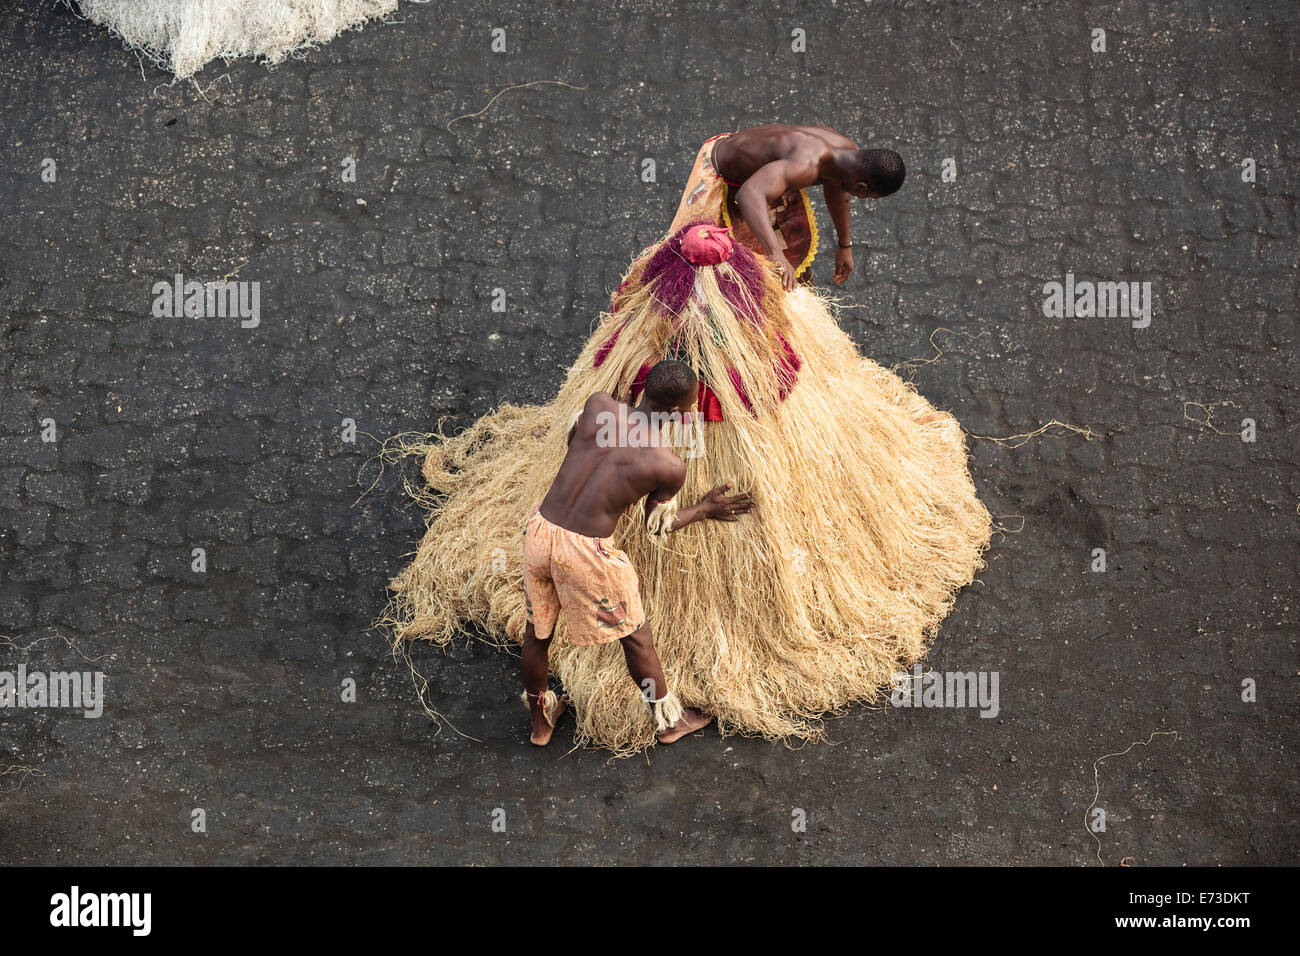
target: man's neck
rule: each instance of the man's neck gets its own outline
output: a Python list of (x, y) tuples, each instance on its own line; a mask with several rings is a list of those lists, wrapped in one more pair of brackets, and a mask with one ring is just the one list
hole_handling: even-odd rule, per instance
[(629, 423), (635, 422), (646, 429), (646, 437), (652, 445), (656, 439), (654, 432), (673, 419), (673, 416), (681, 417), (682, 413), (671, 407), (661, 407), (643, 400), (640, 404), (629, 408), (628, 415)]
[(841, 165), (841, 150), (831, 148), (820, 160), (818, 166), (818, 176), (821, 183), (830, 182), (842, 186), (844, 178), (844, 174)]
[(676, 409), (669, 407), (660, 407), (644, 400), (635, 406), (629, 406), (629, 415), (635, 415), (648, 421), (666, 420), (675, 413)]

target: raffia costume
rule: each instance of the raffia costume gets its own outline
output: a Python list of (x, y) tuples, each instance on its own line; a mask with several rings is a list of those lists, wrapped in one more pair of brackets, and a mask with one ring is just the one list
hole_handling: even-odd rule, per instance
[[(644, 607), (670, 687), (682, 703), (714, 715), (721, 730), (774, 737), (815, 735), (818, 716), (855, 701), (874, 699), (893, 676), (921, 657), (960, 588), (972, 581), (989, 538), (990, 516), (974, 494), (961, 430), (953, 416), (937, 410), (896, 375), (858, 354), (818, 293), (804, 286), (785, 293), (771, 265), (738, 242), (729, 261), (699, 267), (681, 255), (687, 224), (636, 258), (553, 403), (538, 407), (503, 406), (460, 434), (430, 447), (422, 473), (439, 497), (415, 559), (394, 581), (390, 619), (398, 640), (453, 641), (469, 621), (502, 641), (521, 641), (526, 618), (521, 531), (559, 469), (571, 419), (595, 391), (635, 402), (650, 366), (668, 356), (688, 362), (702, 381), (697, 429), (676, 436), (688, 470), (679, 501), (692, 504), (719, 483), (753, 495), (756, 510), (736, 523), (699, 522), (669, 536), (651, 534), (640, 501), (626, 512), (611, 539), (637, 570)], [(561, 616), (550, 653), (551, 668), (573, 702), (579, 741), (628, 752), (653, 743), (657, 724), (628, 671), (618, 642), (581, 647), (567, 640)]]

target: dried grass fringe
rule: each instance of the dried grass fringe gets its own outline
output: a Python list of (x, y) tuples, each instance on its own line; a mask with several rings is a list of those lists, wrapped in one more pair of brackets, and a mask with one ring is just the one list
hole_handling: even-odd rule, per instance
[[(797, 739), (819, 735), (819, 717), (854, 702), (879, 700), (892, 675), (921, 658), (959, 589), (974, 579), (990, 537), (990, 515), (974, 494), (962, 432), (953, 416), (937, 410), (898, 376), (859, 355), (817, 292), (802, 287), (787, 295), (770, 279), (761, 329), (731, 313), (709, 269), (700, 270), (704, 304), (694, 299), (682, 322), (688, 359), (717, 390), (726, 421), (705, 424), (706, 456), (689, 460), (681, 501), (691, 504), (719, 482), (755, 496), (756, 513), (736, 523), (700, 522), (672, 535), (664, 548), (654, 546), (637, 504), (620, 522), (614, 538), (637, 568), (645, 607), (669, 684), (684, 703), (714, 715), (722, 732)], [(603, 390), (624, 399), (642, 362), (665, 353), (673, 323), (639, 280), (645, 255), (633, 264), (617, 315), (605, 315), (552, 403), (538, 407), (502, 406), (461, 433), (430, 444), (423, 465), (430, 509), (429, 525), (414, 560), (392, 582), (392, 600), (384, 620), (396, 643), (423, 639), (446, 645), (471, 621), (501, 642), (521, 642), (525, 623), (521, 545), (522, 523), (552, 482), (566, 449), (567, 424), (592, 393)], [(589, 648), (569, 645), (561, 621), (549, 658), (575, 709), (578, 742), (629, 754), (653, 743), (658, 721), (629, 675), (618, 642)], [(796, 386), (782, 403), (770, 358), (781, 353), (775, 334), (784, 335), (804, 362)], [(730, 367), (739, 370), (756, 414), (747, 411), (727, 379)], [(594, 353), (625, 320), (629, 320), (603, 365), (593, 369)]]
[[(553, 690), (548, 689), (542, 696), (542, 713), (549, 726), (555, 727), (555, 713), (559, 705), (558, 697)], [(532, 710), (528, 690), (521, 691), (520, 698), (526, 708)]]
[(683, 715), (684, 709), (677, 695), (670, 691), (663, 699), (653, 702), (653, 712), (655, 723), (656, 733), (662, 733), (674, 727)]

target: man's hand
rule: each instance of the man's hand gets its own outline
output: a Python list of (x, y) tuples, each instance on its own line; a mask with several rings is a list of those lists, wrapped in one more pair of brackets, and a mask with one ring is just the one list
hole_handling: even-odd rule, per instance
[(702, 518), (724, 521), (735, 521), (752, 510), (754, 503), (750, 495), (746, 493), (728, 497), (722, 493), (730, 489), (731, 484), (722, 484), (709, 491), (698, 503)]
[[(722, 484), (713, 489), (692, 505), (678, 511), (669, 530), (678, 531), (695, 522), (707, 519), (723, 521), (737, 521), (741, 516), (749, 513), (755, 505), (749, 493), (728, 497), (723, 493), (731, 488), (731, 484)], [(647, 498), (647, 514), (649, 514), (650, 502)]]
[(853, 249), (840, 247), (837, 252), (835, 269), (833, 275), (833, 283), (842, 284), (852, 272), (854, 267)]
[(797, 282), (797, 278), (794, 266), (785, 257), (782, 252), (775, 260), (781, 273), (781, 282), (785, 291), (792, 291), (796, 288)]

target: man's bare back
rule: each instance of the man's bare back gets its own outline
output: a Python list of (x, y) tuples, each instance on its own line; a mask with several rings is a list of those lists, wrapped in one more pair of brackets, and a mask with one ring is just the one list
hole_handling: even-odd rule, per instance
[(790, 162), (792, 171), (801, 173), (802, 186), (819, 184), (822, 177), (820, 166), (837, 150), (858, 150), (858, 144), (829, 127), (772, 124), (740, 131), (720, 140), (714, 154), (718, 171), (729, 181), (742, 184), (763, 167), (777, 161)]
[[(640, 412), (602, 392), (591, 396), (571, 433), (568, 452), (550, 489), (539, 507), (544, 517), (556, 525), (586, 536), (604, 538), (613, 534), (620, 516), (635, 502), (648, 495), (671, 488), (666, 497), (671, 497), (685, 478), (685, 462), (668, 447), (652, 444), (653, 424), (648, 413)], [(626, 436), (626, 441), (609, 442), (601, 439), (612, 431), (615, 437)]]
[[(686, 474), (686, 463), (660, 440), (660, 426), (671, 414), (688, 415), (695, 404), (695, 394), (678, 409), (634, 408), (602, 392), (591, 396), (571, 431), (568, 451), (552, 485), (538, 509), (553, 524), (586, 536), (604, 538), (612, 535), (622, 514), (635, 502), (648, 496), (650, 503), (669, 500), (681, 489)], [(749, 511), (752, 504), (748, 495), (725, 497), (720, 493), (730, 487), (723, 484), (709, 493), (697, 505), (679, 510), (673, 531), (703, 518), (730, 520)]]

